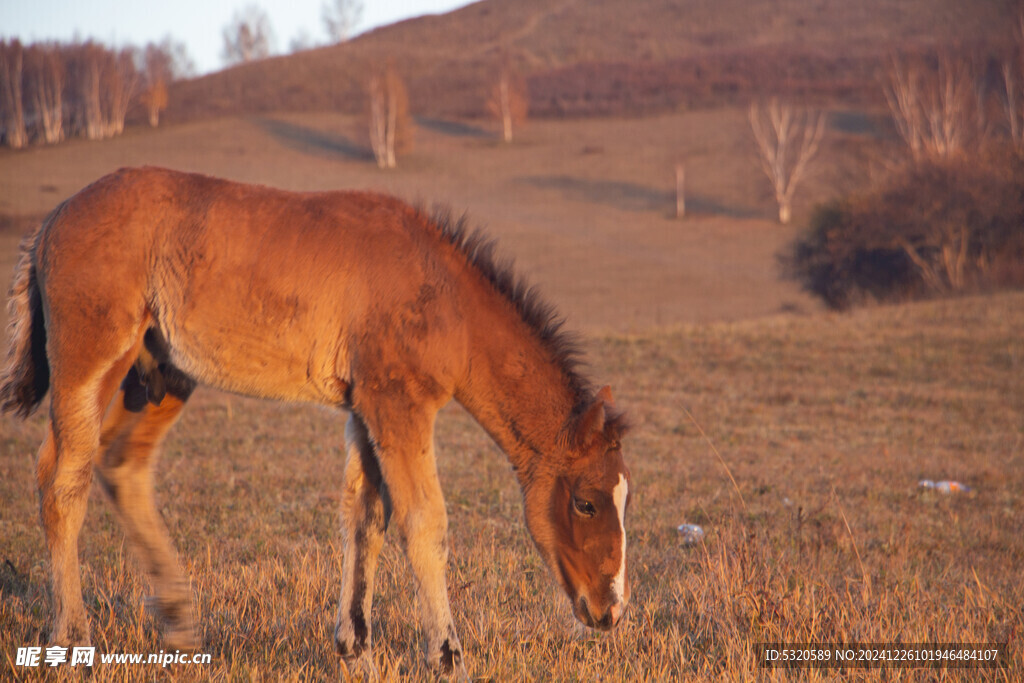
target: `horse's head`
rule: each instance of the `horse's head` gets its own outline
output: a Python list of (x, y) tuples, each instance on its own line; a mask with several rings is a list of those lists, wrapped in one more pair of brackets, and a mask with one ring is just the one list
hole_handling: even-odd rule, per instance
[(611, 415), (611, 392), (606, 386), (575, 423), (568, 440), (568, 457), (553, 468), (539, 468), (526, 490), (525, 508), (528, 527), (540, 552), (569, 597), (576, 617), (587, 626), (607, 630), (616, 625), (628, 604), (630, 589), (626, 566), (626, 537), (624, 519), (630, 492), (630, 475), (622, 456), (620, 441), (623, 429), (621, 418)]

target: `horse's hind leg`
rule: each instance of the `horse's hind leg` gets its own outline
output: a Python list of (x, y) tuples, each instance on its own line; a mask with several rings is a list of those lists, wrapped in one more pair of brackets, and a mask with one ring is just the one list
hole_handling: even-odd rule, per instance
[(134, 387), (125, 386), (115, 398), (104, 421), (101, 445), (96, 464), (100, 482), (113, 503), (131, 546), (151, 581), (154, 592), (153, 604), (164, 623), (164, 640), (172, 648), (187, 649), (196, 646), (188, 580), (180, 569), (169, 535), (155, 506), (153, 494), (153, 470), (159, 445), (182, 411), (192, 387), (165, 395), (159, 405), (145, 404), (139, 413), (127, 410), (124, 395)]
[(341, 505), (341, 524), (343, 540), (343, 562), (342, 585), (335, 634), (336, 649), (346, 661), (350, 671), (371, 679), (378, 676), (372, 656), (371, 612), (376, 566), (390, 515), (390, 502), (387, 490), (383, 483), (378, 462), (364, 423), (354, 412), (349, 418), (346, 428), (346, 443), (347, 451)]
[(116, 391), (120, 381), (131, 365), (142, 341), (140, 329), (134, 339), (128, 334), (122, 341), (122, 348), (104, 355), (101, 348), (81, 346), (76, 352), (74, 340), (65, 348), (51, 338), (51, 362), (54, 366), (49, 431), (40, 448), (37, 469), (41, 519), (51, 562), (50, 573), (55, 616), (51, 639), (54, 644), (84, 644), (89, 642), (89, 629), (82, 597), (78, 553), (78, 539), (85, 513), (91, 480), (93, 458), (98, 449), (103, 411)]

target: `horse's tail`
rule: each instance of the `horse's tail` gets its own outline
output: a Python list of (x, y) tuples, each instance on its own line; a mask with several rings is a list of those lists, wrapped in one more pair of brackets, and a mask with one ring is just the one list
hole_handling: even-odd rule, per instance
[(45, 396), (49, 387), (50, 371), (46, 351), (46, 335), (41, 294), (38, 286), (35, 263), (35, 253), (40, 234), (45, 226), (54, 219), (59, 210), (59, 206), (38, 228), (24, 238), (20, 246), (20, 257), (9, 294), (9, 329), (10, 347), (6, 366), (0, 374), (0, 412), (12, 412), (26, 417), (34, 412)]

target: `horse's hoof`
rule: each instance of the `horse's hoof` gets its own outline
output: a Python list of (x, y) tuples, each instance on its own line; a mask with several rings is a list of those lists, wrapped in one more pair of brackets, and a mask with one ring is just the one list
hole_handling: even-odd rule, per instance
[(169, 626), (165, 628), (163, 635), (163, 639), (168, 650), (172, 649), (186, 651), (193, 651), (198, 650), (201, 644), (200, 640), (190, 622), (188, 624)]
[(429, 665), (436, 670), (439, 680), (466, 683), (470, 680), (464, 664), (461, 645), (456, 638), (452, 637), (444, 641), (438, 651), (428, 658)]
[(461, 661), (448, 672), (441, 675), (441, 680), (448, 681), (454, 683), (469, 683), (470, 679), (463, 663)]
[(154, 615), (161, 624), (164, 644), (170, 649), (185, 650), (197, 650), (201, 644), (195, 632), (193, 616), (190, 601), (188, 597), (169, 599), (163, 599), (151, 596), (146, 601), (146, 606)]
[(58, 646), (70, 648), (79, 647), (88, 647), (92, 646), (90, 630), (87, 621), (83, 621), (67, 622), (55, 625), (50, 634), (50, 644)]
[(377, 683), (381, 680), (379, 670), (376, 665), (370, 652), (365, 651), (356, 658), (341, 658), (341, 677), (343, 681), (361, 681), (364, 683)]

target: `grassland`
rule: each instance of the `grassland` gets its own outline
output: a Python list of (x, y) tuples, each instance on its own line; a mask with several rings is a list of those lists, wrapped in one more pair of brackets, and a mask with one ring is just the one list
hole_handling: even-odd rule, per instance
[[(1001, 0), (967, 6), (953, 2), (783, 3), (815, 14), (795, 17), (766, 5), (741, 26), (733, 21), (749, 2), (703, 3), (643, 34), (628, 22), (659, 16), (624, 3), (601, 3), (604, 29), (579, 30), (581, 13), (598, 3), (563, 3), (552, 14), (539, 2), (474, 4), (459, 21), (427, 20), (426, 34), (404, 24), (343, 46), (241, 68), (182, 86), (167, 119), (189, 122), (126, 134), (101, 144), (78, 140), (19, 153), (0, 151), (0, 279), (10, 272), (19, 235), (60, 200), (121, 165), (157, 164), (294, 189), (372, 188), (424, 202), (445, 201), (486, 227), (585, 337), (594, 379), (610, 383), (636, 425), (626, 444), (636, 493), (628, 518), (633, 603), (625, 623), (609, 636), (578, 627), (535, 552), (523, 524), (519, 492), (503, 456), (466, 414), (453, 405), (443, 412), (438, 429), (439, 465), (451, 523), (450, 597), (475, 680), (1013, 681), (1022, 679), (1024, 610), (1024, 293), (830, 314), (778, 274), (773, 256), (799, 229), (778, 226), (742, 108), (733, 105), (647, 117), (532, 121), (512, 147), (499, 146), (485, 122), (431, 118), (478, 106), (485, 73), (458, 71), (496, 58), (504, 41), (541, 71), (640, 58), (665, 66), (716, 47), (743, 50), (792, 38), (831, 49), (835, 40), (872, 47), (950, 39), (950, 26), (977, 40), (1007, 12)], [(96, 667), (93, 680), (336, 681), (339, 667), (330, 642), (341, 567), (337, 517), (344, 416), (315, 407), (261, 402), (200, 389), (163, 450), (156, 495), (194, 589), (201, 639), (211, 665)], [(0, 416), (0, 680), (60, 678), (12, 665), (18, 646), (46, 644), (48, 567), (36, 511), (32, 461), (44, 428), (43, 411), (26, 422)], [(159, 632), (142, 605), (147, 591), (109, 507), (95, 486), (81, 544), (84, 590), (99, 652), (160, 652)], [(755, 642), (772, 641), (1009, 641), (1013, 668), (994, 671), (760, 670), (750, 649)], [(402, 44), (424, 71), (408, 74), (417, 115), (416, 146), (393, 174), (379, 173), (369, 159), (358, 102), (366, 66)], [(885, 114), (832, 103), (826, 144), (796, 202), (796, 224), (805, 220), (814, 204), (861, 182), (885, 150)], [(387, 680), (424, 680), (410, 572), (393, 537), (383, 551), (374, 617), (378, 660)], [(673, 219), (673, 165), (686, 162), (689, 215)], [(965, 495), (943, 496), (917, 487), (925, 479), (958, 479), (973, 488)], [(505, 11), (498, 35), (480, 36), (477, 13)], [(676, 530), (684, 522), (705, 528), (704, 544), (683, 545)], [(675, 11), (675, 4), (649, 0), (644, 10)], [(429, 92), (459, 94), (426, 107)], [(564, 55), (566, 32), (581, 36)], [(471, 36), (483, 47), (463, 55)]]
[[(450, 592), (473, 678), (488, 680), (835, 680), (837, 670), (763, 673), (749, 650), (758, 641), (1010, 641), (1014, 668), (994, 671), (847, 671), (852, 680), (1019, 680), (1024, 593), (1019, 576), (1024, 557), (1024, 390), (1024, 294), (1005, 295), (866, 310), (844, 316), (779, 316), (739, 323), (690, 326), (638, 336), (601, 336), (588, 339), (593, 373), (611, 382), (636, 423), (627, 446), (636, 489), (629, 520), (633, 601), (627, 621), (608, 637), (578, 628), (533, 549), (521, 520), (520, 495), (502, 454), (460, 408), (445, 409), (438, 430), (439, 466), (451, 522)], [(161, 508), (193, 582), (204, 648), (213, 664), (98, 668), (95, 680), (330, 680), (338, 673), (330, 642), (338, 582), (337, 489), (341, 468), (342, 416), (309, 407), (261, 402), (202, 391), (165, 444), (157, 487)], [(25, 422), (0, 420), (0, 553), (0, 652), (11, 658), (17, 646), (46, 642), (46, 565), (33, 494), (32, 459), (45, 422), (40, 414)], [(159, 652), (154, 624), (141, 607), (145, 592), (116, 522), (96, 489), (82, 542), (84, 589), (99, 651)], [(390, 680), (423, 680), (409, 568), (393, 539), (384, 549), (374, 620), (379, 662)], [(918, 479), (949, 477), (973, 487), (967, 495), (946, 496), (918, 490)], [(700, 546), (681, 545), (675, 526), (684, 522), (701, 524), (708, 534)]]

